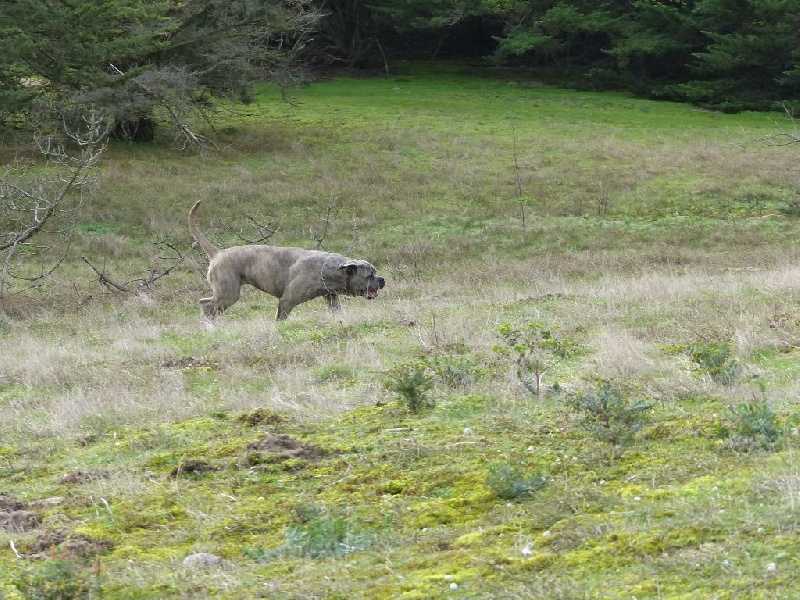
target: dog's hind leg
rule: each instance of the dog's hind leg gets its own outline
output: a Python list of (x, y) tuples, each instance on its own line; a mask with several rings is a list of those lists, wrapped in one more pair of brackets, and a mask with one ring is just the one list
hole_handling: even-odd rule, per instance
[(210, 271), (208, 279), (213, 291), (213, 297), (200, 299), (201, 309), (204, 317), (211, 319), (221, 314), (229, 307), (238, 301), (240, 297), (241, 283), (236, 277), (222, 277), (218, 276), (216, 271)]

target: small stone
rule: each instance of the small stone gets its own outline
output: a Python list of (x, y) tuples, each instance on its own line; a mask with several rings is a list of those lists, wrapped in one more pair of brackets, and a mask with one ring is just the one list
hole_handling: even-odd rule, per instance
[(192, 554), (184, 558), (183, 565), (186, 568), (190, 568), (194, 569), (203, 568), (207, 569), (214, 568), (226, 568), (229, 562), (213, 554), (201, 552), (199, 553)]
[(449, 587), (450, 587), (451, 590), (455, 590), (459, 587), (457, 583), (453, 582), (454, 583), (451, 583)]
[(472, 435), (473, 433), (472, 429), (468, 427), (463, 430), (464, 435)]

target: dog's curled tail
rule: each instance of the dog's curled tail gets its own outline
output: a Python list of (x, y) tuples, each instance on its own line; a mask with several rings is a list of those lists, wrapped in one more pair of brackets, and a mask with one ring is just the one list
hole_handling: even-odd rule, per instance
[(190, 231), (194, 237), (208, 256), (209, 258), (213, 258), (220, 250), (209, 242), (196, 226), (195, 217), (196, 212), (203, 200), (198, 200), (190, 210), (188, 218), (188, 223)]

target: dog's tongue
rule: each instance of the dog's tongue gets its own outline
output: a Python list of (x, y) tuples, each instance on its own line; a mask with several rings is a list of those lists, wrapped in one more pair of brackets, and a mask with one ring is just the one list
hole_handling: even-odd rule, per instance
[(368, 290), (370, 289), (366, 290), (365, 289), (364, 296), (366, 299), (373, 299), (377, 297), (378, 295), (378, 291), (376, 290)]

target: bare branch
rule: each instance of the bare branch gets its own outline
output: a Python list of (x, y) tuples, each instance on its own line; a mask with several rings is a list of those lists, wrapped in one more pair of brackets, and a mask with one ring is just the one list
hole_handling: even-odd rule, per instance
[(773, 121), (779, 129), (784, 130), (778, 133), (763, 137), (759, 141), (768, 145), (775, 146), (785, 146), (800, 143), (800, 130), (795, 117), (788, 106), (784, 105), (784, 110), (792, 126), (790, 130), (785, 130), (782, 124)]
[[(66, 256), (65, 252), (56, 260), (48, 259), (44, 265), (35, 259), (45, 256), (57, 247), (69, 242), (78, 214), (82, 208), (86, 196), (96, 183), (92, 172), (104, 152), (109, 126), (104, 116), (96, 111), (89, 111), (79, 122), (65, 123), (61, 138), (53, 134), (35, 137), (38, 149), (48, 162), (48, 168), (38, 174), (22, 165), (7, 168), (0, 178), (0, 261), (3, 266), (0, 276), (0, 300), (4, 296), (12, 279), (32, 282), (44, 279), (62, 264)], [(35, 268), (42, 268), (38, 275), (29, 275), (23, 270), (38, 262)]]
[(148, 269), (146, 276), (134, 279), (124, 283), (120, 283), (111, 278), (107, 273), (105, 266), (101, 269), (96, 266), (85, 255), (82, 259), (94, 272), (103, 286), (112, 291), (130, 294), (138, 294), (162, 278), (167, 276), (185, 261), (186, 256), (182, 254), (174, 244), (166, 240), (161, 240), (153, 244), (169, 251), (174, 255), (158, 257), (158, 261), (169, 261), (168, 265), (158, 269), (152, 267)]
[(127, 293), (133, 293), (129, 289), (122, 285), (116, 283), (109, 278), (105, 273), (105, 266), (102, 271), (90, 262), (88, 258), (84, 256), (82, 258), (85, 263), (97, 274), (99, 282), (110, 290), (114, 291), (114, 290)]
[(229, 226), (225, 227), (230, 231), (242, 242), (247, 245), (256, 244), (262, 244), (281, 231), (279, 226), (270, 221), (263, 223), (250, 214), (245, 214), (245, 220), (253, 231), (255, 235), (245, 235), (243, 228), (237, 230)]
[(340, 208), (337, 203), (336, 198), (332, 203), (328, 205), (325, 216), (319, 218), (323, 222), (322, 232), (316, 233), (310, 229), (309, 232), (310, 237), (316, 242), (317, 248), (319, 250), (325, 249), (324, 242), (332, 223), (338, 215)]

